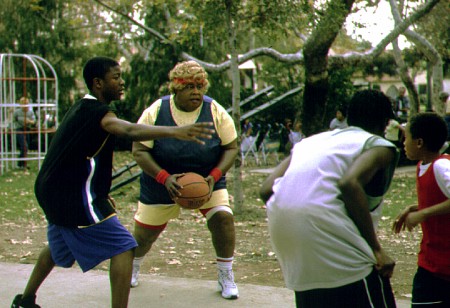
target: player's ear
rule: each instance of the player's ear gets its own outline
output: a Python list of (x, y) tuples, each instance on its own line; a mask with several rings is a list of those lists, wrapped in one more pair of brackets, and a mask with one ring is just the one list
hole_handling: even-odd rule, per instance
[(101, 88), (103, 85), (103, 79), (96, 77), (93, 80), (93, 87), (97, 88)]
[(422, 148), (424, 147), (424, 143), (422, 138), (418, 138), (417, 141), (417, 146), (418, 148)]

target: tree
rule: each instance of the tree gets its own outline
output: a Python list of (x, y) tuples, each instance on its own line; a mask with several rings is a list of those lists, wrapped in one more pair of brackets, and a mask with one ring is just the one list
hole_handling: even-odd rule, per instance
[(73, 1), (51, 0), (42, 1), (36, 0), (22, 0), (18, 1), (4, 0), (0, 12), (0, 50), (4, 53), (35, 54), (45, 58), (56, 70), (59, 82), (59, 119), (63, 116), (78, 94), (78, 86), (75, 80), (80, 79), (82, 65), (94, 52), (116, 57), (117, 51), (116, 44), (111, 44), (111, 36), (102, 32), (100, 41), (92, 29), (98, 29), (94, 13), (99, 13), (91, 5), (87, 6), (86, 1)]
[[(437, 113), (441, 115), (445, 115), (445, 105), (438, 99), (439, 94), (442, 90), (443, 82), (443, 62), (439, 53), (427, 39), (414, 31), (407, 29), (403, 34), (412, 42), (416, 45), (419, 50), (427, 57), (428, 61), (433, 68), (427, 72), (433, 80), (432, 84), (428, 83), (428, 88), (431, 89), (433, 94), (428, 99), (433, 101), (433, 104)], [(399, 73), (402, 80), (408, 90), (411, 101), (411, 115), (416, 114), (419, 110), (419, 97), (416, 88), (415, 88), (411, 77), (409, 76), (407, 68), (401, 56), (401, 53), (396, 40), (392, 42), (394, 49), (394, 53), (399, 69)], [(396, 23), (401, 22), (401, 18), (397, 4), (394, 0), (390, 0), (392, 14)]]
[[(326, 2), (323, 9), (319, 7), (315, 8), (306, 2), (297, 8), (292, 1), (266, 1), (248, 1), (244, 4), (230, 0), (192, 1), (181, 5), (178, 1), (171, 2), (167, 5), (174, 5), (178, 12), (183, 11), (183, 18), (189, 17), (189, 23), (195, 27), (191, 28), (183, 23), (176, 25), (170, 24), (169, 28), (160, 30), (147, 26), (154, 23), (148, 22), (144, 24), (123, 11), (120, 7), (113, 7), (100, 0), (93, 0), (102, 6), (124, 18), (164, 44), (173, 48), (175, 57), (180, 60), (196, 60), (210, 72), (222, 72), (231, 69), (233, 88), (233, 114), (238, 128), (240, 127), (239, 90), (239, 81), (237, 73), (237, 65), (255, 57), (266, 56), (285, 63), (304, 65), (304, 79), (305, 85), (302, 108), (303, 131), (308, 135), (315, 133), (322, 130), (327, 106), (330, 70), (362, 64), (369, 63), (381, 54), (387, 45), (392, 42), (412, 24), (431, 11), (440, 0), (430, 0), (405, 19), (398, 23), (393, 31), (388, 35), (374, 48), (362, 53), (353, 52), (340, 55), (328, 56), (329, 50), (339, 33), (347, 16), (351, 11), (354, 0), (330, 0)], [(249, 49), (243, 49), (242, 56), (238, 58), (239, 34), (242, 30), (254, 29), (250, 26), (256, 23), (278, 27), (286, 26), (304, 42), (303, 47), (292, 53), (283, 53), (271, 47), (260, 47)], [(223, 33), (223, 29), (227, 30), (228, 45), (226, 49), (231, 56), (230, 60), (211, 62), (207, 54), (199, 53), (199, 57), (191, 53), (192, 49), (188, 48), (180, 49), (183, 36), (178, 32), (180, 28), (185, 31), (192, 30), (203, 38), (204, 25), (217, 23), (212, 42), (220, 44), (216, 39)], [(299, 16), (307, 16), (306, 20), (311, 24), (309, 37), (301, 34), (306, 29), (294, 19)], [(240, 163), (234, 174), (235, 186), (241, 187)], [(239, 210), (243, 200), (240, 191), (236, 191), (235, 202)], [(171, 21), (173, 16), (168, 9), (166, 19)], [(295, 16), (289, 20), (283, 20), (281, 16)], [(245, 26), (240, 25), (241, 20), (250, 20)], [(274, 32), (268, 31), (262, 31), (267, 35)], [(191, 5), (196, 10), (189, 10)], [(218, 25), (224, 25), (221, 29)], [(281, 12), (288, 14), (277, 14)], [(166, 34), (161, 33), (166, 30)]]
[(321, 111), (326, 109), (328, 94), (329, 68), (328, 61), (328, 53), (330, 48), (344, 24), (346, 16), (350, 13), (354, 0), (331, 0), (323, 11), (323, 15), (313, 31), (305, 43), (303, 52), (305, 69), (305, 87), (303, 101), (303, 111), (302, 115), (303, 129), (306, 136), (319, 131), (322, 129), (324, 121), (324, 113)]
[[(432, 0), (419, 7), (407, 17), (397, 24), (393, 31), (388, 35), (375, 47), (365, 52), (352, 52), (341, 55), (328, 56), (328, 50), (338, 34), (346, 18), (350, 12), (353, 4), (352, 0), (345, 1), (341, 0), (330, 0), (326, 4), (324, 9), (317, 9), (306, 6), (310, 11), (316, 11), (318, 18), (314, 22), (314, 27), (306, 38), (303, 49), (293, 53), (282, 53), (270, 47), (263, 47), (255, 48), (246, 52), (238, 60), (238, 64), (250, 59), (261, 56), (267, 56), (279, 61), (294, 64), (303, 64), (305, 68), (305, 88), (303, 100), (303, 110), (304, 130), (307, 135), (319, 131), (323, 122), (323, 113), (327, 105), (328, 69), (357, 65), (370, 62), (381, 54), (387, 45), (393, 41), (411, 25), (430, 12), (433, 7), (438, 4), (440, 0)], [(227, 60), (217, 64), (206, 62), (184, 51), (179, 51), (179, 58), (186, 60), (196, 60), (211, 72), (220, 72), (231, 68), (231, 60)], [(175, 46), (174, 42), (154, 29), (139, 23), (127, 14), (123, 14), (119, 10), (107, 5), (103, 2), (94, 0), (98, 3), (127, 19), (161, 40)], [(219, 14), (213, 15), (219, 19)], [(217, 4), (222, 2), (210, 1)], [(304, 11), (299, 12), (303, 17)]]

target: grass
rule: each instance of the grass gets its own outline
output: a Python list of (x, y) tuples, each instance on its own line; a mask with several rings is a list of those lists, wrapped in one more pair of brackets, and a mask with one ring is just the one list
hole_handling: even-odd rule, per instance
[[(0, 208), (2, 213), (1, 218), (9, 221), (16, 220), (32, 221), (42, 220), (42, 214), (34, 195), (34, 183), (38, 170), (37, 163), (32, 161), (28, 164), (30, 168), (27, 172), (19, 169), (11, 170), (0, 176)], [(393, 219), (406, 206), (417, 203), (414, 176), (408, 175), (399, 175), (394, 177), (392, 184), (385, 198), (385, 204), (383, 216)], [(261, 174), (253, 174), (248, 172), (250, 168), (245, 166), (243, 174), (243, 188), (245, 201), (245, 205), (236, 217), (236, 221), (248, 221), (261, 220), (265, 219), (265, 211), (261, 211), (263, 204), (258, 195), (259, 186), (264, 180), (267, 175)], [(137, 180), (132, 183), (117, 190), (112, 193), (112, 197), (118, 202), (119, 210), (124, 211), (128, 210), (128, 204), (136, 204), (139, 193), (139, 181)], [(116, 170), (117, 169), (133, 161), (131, 154), (128, 152), (116, 152), (114, 165)], [(122, 180), (131, 174), (125, 173), (117, 180)], [(131, 172), (138, 172), (137, 166)], [(228, 191), (232, 192), (232, 186)], [(231, 179), (230, 186), (233, 184)]]
[(416, 183), (415, 176), (410, 174), (408, 175), (401, 175), (395, 176), (389, 190), (384, 199), (385, 205), (383, 211), (383, 215), (388, 217), (395, 218), (401, 210), (408, 206), (412, 204), (417, 204)]
[(34, 195), (34, 182), (38, 170), (36, 161), (29, 163), (30, 169), (31, 170), (25, 171), (17, 169), (8, 171), (4, 175), (0, 176), (0, 200), (1, 218), (10, 221), (17, 221), (42, 220), (42, 214)]

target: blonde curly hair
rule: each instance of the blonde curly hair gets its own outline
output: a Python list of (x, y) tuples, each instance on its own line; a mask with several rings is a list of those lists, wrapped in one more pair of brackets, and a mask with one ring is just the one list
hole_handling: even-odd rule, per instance
[(185, 61), (179, 63), (170, 71), (169, 76), (169, 89), (171, 93), (175, 93), (176, 91), (181, 90), (189, 83), (199, 84), (203, 84), (203, 89), (199, 90), (203, 95), (207, 91), (209, 87), (208, 74), (201, 65), (194, 61)]

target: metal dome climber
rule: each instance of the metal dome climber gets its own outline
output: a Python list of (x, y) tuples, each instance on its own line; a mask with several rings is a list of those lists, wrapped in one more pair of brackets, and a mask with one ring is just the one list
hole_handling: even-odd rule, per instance
[[(58, 82), (56, 72), (49, 62), (40, 56), (27, 54), (0, 54), (0, 170), (0, 174), (20, 166), (26, 168), (29, 161), (37, 161), (39, 169), (44, 158), (52, 135), (56, 130), (57, 126), (58, 102)], [(34, 123), (27, 125), (27, 113), (33, 110), (35, 117)], [(17, 125), (19, 117), (15, 116), (15, 110), (23, 110), (21, 119), (23, 126)], [(23, 145), (19, 138), (28, 141)]]

